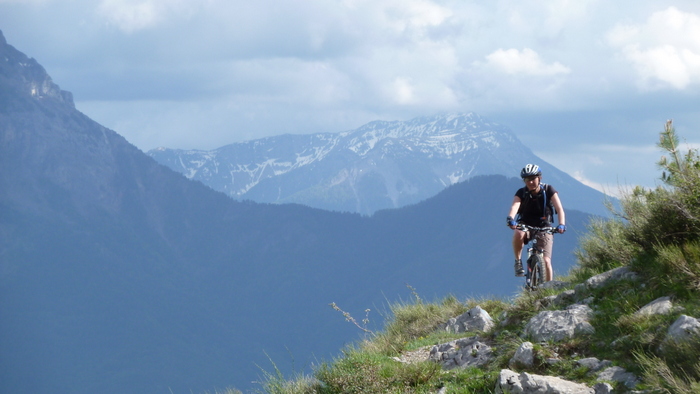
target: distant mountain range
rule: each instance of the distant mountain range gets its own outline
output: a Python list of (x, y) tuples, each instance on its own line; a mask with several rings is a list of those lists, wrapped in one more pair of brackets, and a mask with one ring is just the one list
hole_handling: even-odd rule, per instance
[[(285, 374), (337, 354), (343, 345), (358, 338), (359, 332), (327, 304), (334, 302), (358, 318), (369, 307), (371, 326), (381, 324), (387, 303), (409, 297), (408, 283), (425, 299), (453, 294), (458, 297), (509, 296), (518, 291), (523, 279), (513, 277), (510, 235), (503, 218), (520, 180), (499, 175), (479, 176), (451, 185), (427, 200), (403, 208), (378, 211), (372, 216), (315, 209), (296, 204), (276, 204), (236, 201), (157, 163), (112, 130), (105, 128), (75, 109), (70, 92), (61, 91), (38, 62), (8, 45), (0, 31), (0, 393), (203, 393), (231, 386), (246, 390), (274, 362)], [(573, 209), (567, 210), (569, 232), (556, 238), (554, 270), (563, 274), (574, 262), (572, 251), (589, 215)]]
[(502, 175), (515, 178), (526, 163), (537, 163), (544, 169), (545, 181), (556, 185), (568, 207), (600, 215), (606, 214), (602, 204), (603, 194), (582, 184), (535, 155), (505, 127), (489, 121), (473, 113), (459, 113), (416, 118), (409, 121), (374, 121), (355, 130), (339, 133), (322, 133), (307, 135), (284, 135), (231, 144), (211, 151), (158, 148), (148, 152), (156, 161), (233, 198), (272, 203), (298, 203), (322, 209), (371, 214), (381, 209), (396, 208), (416, 203), (433, 196), (448, 186), (481, 175)]

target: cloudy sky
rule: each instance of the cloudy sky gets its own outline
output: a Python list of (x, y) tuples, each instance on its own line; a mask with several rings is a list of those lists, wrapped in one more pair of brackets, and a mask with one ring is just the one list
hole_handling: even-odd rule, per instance
[(654, 164), (662, 154), (655, 145), (666, 119), (673, 119), (678, 133), (693, 147), (700, 147), (700, 2), (696, 0), (663, 1), (655, 0), (511, 0), (507, 1), (433, 0), (0, 0), (0, 29), (10, 44), (41, 63), (60, 87), (73, 93), (78, 109), (123, 136), (144, 151), (157, 147), (211, 149), (234, 142), (287, 133), (337, 132), (354, 129), (372, 120), (402, 120), (444, 112), (475, 112), (509, 128), (540, 157), (588, 184), (611, 193), (631, 185), (655, 186), (660, 172)]

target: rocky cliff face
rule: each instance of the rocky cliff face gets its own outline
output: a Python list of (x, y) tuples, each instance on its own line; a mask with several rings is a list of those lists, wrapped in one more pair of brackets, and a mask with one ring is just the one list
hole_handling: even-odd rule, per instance
[(18, 51), (13, 47), (7, 44), (6, 40), (0, 31), (0, 78), (4, 87), (8, 87), (12, 91), (6, 91), (5, 95), (10, 93), (38, 99), (49, 99), (74, 107), (72, 93), (60, 89), (58, 85), (54, 84), (44, 68), (33, 58), (29, 58), (24, 54)]
[[(73, 200), (76, 209), (84, 208), (88, 197), (98, 196), (106, 191), (109, 180), (99, 170), (115, 167), (110, 145), (127, 143), (121, 137), (97, 124), (75, 110), (71, 94), (62, 90), (53, 82), (41, 65), (6, 43), (4, 37), (0, 37), (0, 104), (0, 148), (2, 155), (0, 162), (3, 167), (0, 180), (4, 186), (0, 192), (16, 209), (38, 209), (49, 206), (50, 197), (44, 192), (48, 186), (63, 191), (76, 190), (63, 197)], [(79, 167), (87, 163), (103, 163), (102, 168), (91, 168), (88, 172)], [(88, 151), (82, 149), (85, 144), (92, 148)], [(115, 204), (104, 200), (106, 205)]]

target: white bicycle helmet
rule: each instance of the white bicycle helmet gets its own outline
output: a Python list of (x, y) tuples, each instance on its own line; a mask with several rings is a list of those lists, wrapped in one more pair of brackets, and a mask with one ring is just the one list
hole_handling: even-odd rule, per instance
[(538, 165), (534, 164), (528, 164), (522, 169), (520, 174), (522, 179), (529, 177), (536, 176), (540, 176), (543, 174), (542, 173)]

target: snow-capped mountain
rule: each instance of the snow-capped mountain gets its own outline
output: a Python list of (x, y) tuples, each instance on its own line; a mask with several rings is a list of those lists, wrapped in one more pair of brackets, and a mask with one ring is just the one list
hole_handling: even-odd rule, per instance
[[(505, 127), (472, 113), (459, 113), (416, 118), (408, 121), (374, 121), (354, 130), (338, 133), (323, 133), (304, 135), (284, 135), (231, 144), (211, 151), (158, 148), (147, 153), (157, 161), (234, 198), (271, 203), (298, 203), (323, 209), (371, 214), (380, 209), (395, 208), (419, 202), (436, 194), (448, 186), (478, 175), (495, 175), (518, 176), (521, 167), (530, 162), (540, 163), (550, 180), (555, 179), (560, 188), (564, 183), (586, 188), (597, 205), (603, 196), (539, 159)], [(589, 206), (591, 200), (576, 208), (588, 212), (602, 213)]]

